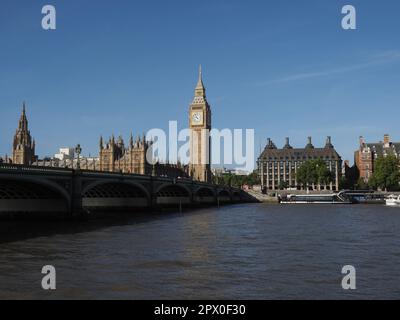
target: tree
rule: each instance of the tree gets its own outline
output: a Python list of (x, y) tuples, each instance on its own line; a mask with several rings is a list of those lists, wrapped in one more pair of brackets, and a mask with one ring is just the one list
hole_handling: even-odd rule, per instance
[(223, 173), (219, 178), (218, 176), (218, 182), (225, 185), (237, 187), (242, 187), (243, 185), (247, 185), (251, 186), (255, 185), (260, 184), (260, 179), (257, 172), (255, 171), (248, 175), (236, 175), (231, 173), (231, 172), (227, 173)]
[(317, 181), (318, 186), (325, 184), (329, 184), (333, 179), (332, 172), (328, 169), (325, 161), (321, 159), (319, 159), (313, 161), (313, 166), (315, 166), (316, 175)]
[(296, 176), (298, 182), (304, 186), (308, 188), (309, 184), (312, 184), (314, 179), (313, 177), (314, 175), (313, 171), (312, 173), (311, 161), (306, 161), (298, 168)]
[(323, 184), (327, 184), (333, 180), (332, 174), (327, 167), (325, 161), (321, 159), (314, 160), (310, 160), (305, 162), (301, 165), (297, 171), (297, 176), (296, 174), (297, 181), (307, 188), (309, 185), (314, 184), (318, 185), (318, 187)]
[(372, 177), (369, 182), (370, 183), (366, 183), (363, 178), (359, 178), (356, 184), (357, 189), (362, 190), (366, 190), (371, 189), (369, 188), (373, 186), (372, 179)]
[(258, 185), (261, 183), (260, 178), (257, 171), (255, 169), (250, 175), (246, 176), (245, 183), (246, 181), (246, 184), (251, 186)]
[(281, 190), (283, 190), (289, 187), (289, 185), (287, 181), (284, 181), (282, 179), (279, 183), (278, 188)]
[(374, 172), (369, 182), (376, 187), (382, 189), (386, 191), (400, 188), (399, 187), (400, 181), (400, 173), (399, 169), (400, 163), (396, 156), (392, 155), (389, 155), (385, 157), (378, 157), (374, 164)]

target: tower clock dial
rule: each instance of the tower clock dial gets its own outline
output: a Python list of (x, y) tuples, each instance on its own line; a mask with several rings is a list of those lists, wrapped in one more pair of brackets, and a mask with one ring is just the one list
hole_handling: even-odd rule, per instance
[(203, 112), (199, 111), (195, 111), (193, 112), (192, 113), (192, 124), (195, 125), (203, 125)]

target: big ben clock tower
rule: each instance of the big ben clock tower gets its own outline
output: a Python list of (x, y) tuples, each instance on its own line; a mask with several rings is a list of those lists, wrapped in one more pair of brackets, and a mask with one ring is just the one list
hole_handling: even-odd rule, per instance
[(202, 71), (200, 65), (199, 72), (199, 77), (197, 85), (195, 89), (195, 96), (189, 108), (190, 147), (190, 176), (195, 180), (205, 182), (211, 182), (211, 140), (209, 135), (211, 128), (211, 110), (206, 98), (206, 91), (202, 79)]

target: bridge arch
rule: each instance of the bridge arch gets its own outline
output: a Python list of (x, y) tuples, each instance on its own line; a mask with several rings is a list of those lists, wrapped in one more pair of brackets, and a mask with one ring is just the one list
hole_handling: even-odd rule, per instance
[(232, 201), (231, 192), (230, 194), (229, 190), (223, 189), (219, 190), (218, 189), (217, 197), (219, 202), (226, 203), (228, 203)]
[[(2, 188), (4, 189), (4, 185), (5, 187), (8, 183), (6, 182), (14, 182), (32, 186), (32, 185), (36, 185), (44, 187), (50, 190), (50, 191), (54, 191), (56, 192), (64, 199), (68, 202), (70, 201), (70, 196), (66, 189), (61, 186), (58, 184), (50, 180), (46, 179), (37, 179), (26, 177), (13, 177), (11, 178), (5, 178), (0, 179)], [(30, 189), (28, 188), (24, 187), (26, 188), (24, 189)]]
[(225, 189), (220, 190), (218, 192), (218, 196), (222, 196), (231, 197), (231, 195), (229, 191)]
[(214, 189), (207, 187), (201, 186), (203, 187), (199, 187), (195, 192), (195, 195), (199, 197), (214, 197), (216, 194)]
[(67, 190), (62, 186), (48, 179), (36, 179), (32, 177), (22, 177), (14, 176), (9, 178), (5, 177), (0, 179), (0, 212), (46, 212), (50, 211), (59, 212), (67, 212), (70, 210), (71, 202), (71, 197)]
[(82, 189), (82, 205), (86, 208), (101, 208), (105, 209), (110, 208), (118, 208), (122, 209), (133, 208), (145, 208), (150, 206), (150, 195), (147, 189), (140, 184), (131, 181), (111, 180), (104, 181), (97, 181), (89, 184)]
[(130, 181), (123, 181), (114, 179), (116, 180), (97, 181), (87, 184), (82, 190), (82, 196), (88, 195), (89, 196), (94, 196), (96, 192), (99, 196), (107, 196), (107, 194), (104, 194), (105, 188), (100, 187), (114, 186), (116, 187), (114, 191), (124, 197), (123, 191), (118, 189), (118, 185), (119, 187), (128, 186), (132, 187), (138, 190), (140, 190), (139, 194), (142, 193), (150, 201), (150, 193), (142, 184)]
[(157, 196), (161, 196), (163, 194), (168, 197), (167, 192), (171, 195), (175, 193), (176, 196), (185, 196), (190, 197), (192, 192), (191, 191), (186, 185), (180, 184), (165, 183), (157, 187), (155, 192)]
[(157, 188), (155, 193), (156, 197), (155, 202), (156, 200), (156, 205), (173, 206), (179, 205), (179, 206), (191, 204), (191, 190), (187, 186), (180, 184), (174, 184), (166, 183), (168, 184), (163, 184)]
[(214, 189), (206, 186), (200, 186), (195, 192), (193, 197), (195, 202), (201, 204), (212, 204), (216, 202), (216, 194)]
[(233, 191), (232, 194), (232, 200), (235, 201), (241, 201), (242, 199), (241, 195), (239, 191)]

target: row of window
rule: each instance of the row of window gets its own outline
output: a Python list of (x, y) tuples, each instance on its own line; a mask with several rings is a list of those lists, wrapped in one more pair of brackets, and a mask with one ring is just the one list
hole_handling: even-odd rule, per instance
[[(268, 164), (271, 166), (275, 165), (275, 166), (279, 164), (282, 166), (284, 165), (282, 164), (286, 164), (287, 166), (292, 165), (296, 165), (298, 166), (304, 163), (304, 161), (294, 161), (296, 162), (288, 161), (272, 161), (268, 162), (261, 162), (259, 163), (265, 166)], [(337, 163), (339, 161), (325, 161), (325, 162), (327, 165), (332, 164), (332, 165)]]
[[(293, 176), (290, 180), (288, 177), (286, 178), (282, 176), (278, 177), (274, 177), (277, 184), (278, 182), (279, 181), (283, 181), (288, 182), (292, 181), (295, 182), (296, 180)], [(273, 179), (268, 178), (263, 180), (266, 181), (264, 182), (269, 181), (271, 184), (273, 180)], [(336, 177), (336, 176), (334, 174), (333, 179), (334, 181)]]
[(290, 156), (292, 157), (287, 156), (283, 157), (284, 156), (278, 157), (274, 157), (270, 156), (270, 157), (262, 159), (261, 161), (265, 161), (267, 160), (271, 161), (288, 160), (310, 160), (325, 159), (328, 161), (339, 161), (339, 159), (331, 156), (320, 157), (318, 156)]

